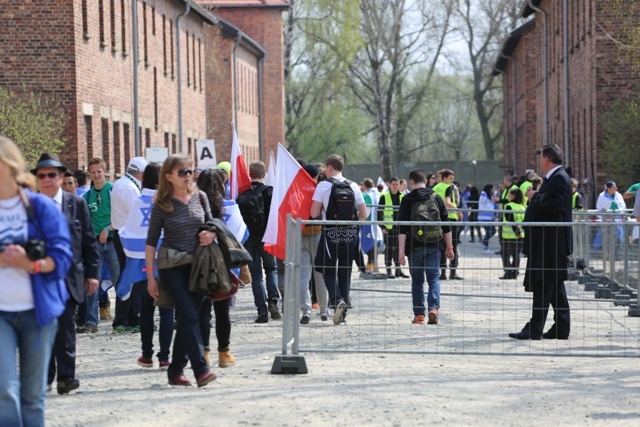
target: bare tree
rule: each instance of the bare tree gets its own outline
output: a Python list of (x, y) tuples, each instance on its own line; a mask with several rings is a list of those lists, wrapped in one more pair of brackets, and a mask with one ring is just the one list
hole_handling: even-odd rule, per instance
[(506, 32), (514, 27), (518, 18), (518, 2), (511, 0), (457, 0), (456, 16), (460, 24), (457, 31), (466, 46), (473, 85), (473, 99), (481, 130), (487, 159), (495, 159), (496, 143), (500, 141), (502, 136), (502, 125), (491, 123), (501, 119), (494, 115), (501, 106), (500, 98), (494, 94), (500, 91), (501, 87), (492, 74), (493, 65), (500, 51), (500, 44), (503, 40)]

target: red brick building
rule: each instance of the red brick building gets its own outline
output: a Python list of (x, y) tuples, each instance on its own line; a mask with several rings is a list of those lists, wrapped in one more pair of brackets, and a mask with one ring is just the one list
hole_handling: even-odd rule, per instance
[[(613, 32), (619, 28), (608, 9), (606, 0), (558, 1), (532, 0), (533, 8), (524, 0), (521, 15), (531, 20), (512, 32), (504, 45), (496, 64), (496, 72), (503, 72), (505, 155), (505, 167), (520, 175), (527, 169), (539, 170), (535, 151), (547, 143), (556, 143), (565, 151), (565, 166), (571, 167), (572, 174), (582, 182), (588, 206), (594, 206), (595, 198), (608, 178), (597, 152), (602, 151), (603, 128), (602, 115), (610, 109), (613, 102), (631, 94), (638, 83), (638, 77), (615, 44), (603, 30), (608, 28)], [(564, 43), (563, 4), (567, 4), (567, 36), (568, 48), (565, 55)], [(565, 86), (565, 76), (569, 82)]]
[[(168, 147), (169, 153), (180, 152), (195, 156), (195, 140), (215, 138), (218, 160), (229, 158), (232, 120), (236, 121), (241, 145), (248, 161), (262, 157), (267, 134), (260, 131), (269, 129), (269, 138), (278, 138), (271, 127), (262, 126), (260, 113), (266, 104), (272, 109), (267, 116), (277, 124), (277, 117), (284, 121), (283, 80), (273, 73), (261, 73), (260, 68), (268, 55), (273, 63), (282, 62), (282, 44), (260, 44), (238, 28), (193, 1), (183, 0), (137, 0), (138, 72), (140, 150), (143, 156), (147, 147)], [(0, 85), (19, 90), (23, 87), (44, 93), (60, 101), (69, 115), (64, 138), (67, 143), (60, 157), (70, 168), (83, 167), (94, 156), (103, 157), (109, 166), (109, 172), (116, 175), (123, 172), (127, 162), (136, 153), (134, 125), (133, 76), (133, 41), (132, 0), (84, 0), (24, 2), (0, 0)], [(248, 2), (236, 2), (229, 10), (242, 9), (241, 16), (254, 14), (254, 20), (247, 16), (242, 23), (250, 22), (251, 31), (282, 32), (282, 11), (287, 4), (268, 10), (274, 19), (264, 20), (260, 8), (242, 8)], [(182, 95), (182, 139), (179, 134), (178, 109), (178, 67), (180, 67)], [(266, 92), (261, 88), (266, 85), (281, 88), (279, 104), (273, 100), (273, 91)], [(256, 28), (266, 24), (275, 26), (268, 29)], [(267, 42), (277, 42), (276, 38), (262, 38)]]

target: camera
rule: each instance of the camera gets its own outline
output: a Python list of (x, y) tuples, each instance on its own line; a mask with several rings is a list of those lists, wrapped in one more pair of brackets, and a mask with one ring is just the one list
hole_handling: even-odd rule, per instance
[(24, 248), (29, 259), (35, 261), (41, 259), (45, 257), (45, 243), (43, 240), (35, 239), (31, 239), (21, 246), (25, 247)]
[[(45, 251), (45, 242), (42, 240), (36, 239), (32, 239), (25, 243), (19, 245), (24, 248), (27, 255), (30, 260), (35, 261), (43, 258), (46, 256)], [(0, 246), (0, 252), (4, 251), (8, 244), (3, 242)]]

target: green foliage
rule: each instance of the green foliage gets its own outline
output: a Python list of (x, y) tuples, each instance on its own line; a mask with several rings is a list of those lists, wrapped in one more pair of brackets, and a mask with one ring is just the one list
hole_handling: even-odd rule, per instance
[(20, 94), (0, 86), (0, 134), (13, 140), (21, 150), (28, 164), (33, 166), (43, 152), (59, 153), (65, 143), (61, 138), (66, 122), (64, 113), (54, 100), (40, 93), (23, 90)]
[(632, 99), (618, 101), (612, 107), (610, 111), (606, 113), (602, 121), (604, 125), (604, 150), (600, 151), (606, 170), (611, 171), (607, 178), (620, 183), (621, 188), (640, 181), (640, 156), (635, 155), (633, 148), (640, 138), (640, 96)]

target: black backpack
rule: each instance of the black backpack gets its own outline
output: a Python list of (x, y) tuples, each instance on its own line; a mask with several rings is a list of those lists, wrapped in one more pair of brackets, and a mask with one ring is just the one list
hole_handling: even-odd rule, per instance
[(339, 181), (333, 178), (327, 180), (332, 183), (332, 186), (327, 207), (325, 214), (328, 221), (355, 221), (357, 218), (357, 212), (355, 204), (355, 195), (353, 190), (350, 185), (352, 181), (346, 179), (342, 182)]
[(429, 224), (429, 222), (436, 222), (441, 221), (440, 214), (440, 210), (436, 198), (436, 194), (433, 193), (429, 196), (413, 203), (411, 211), (411, 221), (422, 222), (420, 226), (412, 226), (412, 234), (414, 239), (420, 242), (427, 243), (436, 243), (443, 238), (442, 226)]
[(263, 192), (268, 189), (272, 188), (271, 186), (255, 184), (252, 184), (250, 188), (238, 196), (236, 202), (239, 208), (244, 221), (249, 231), (251, 240), (261, 240), (266, 229), (267, 222)]

